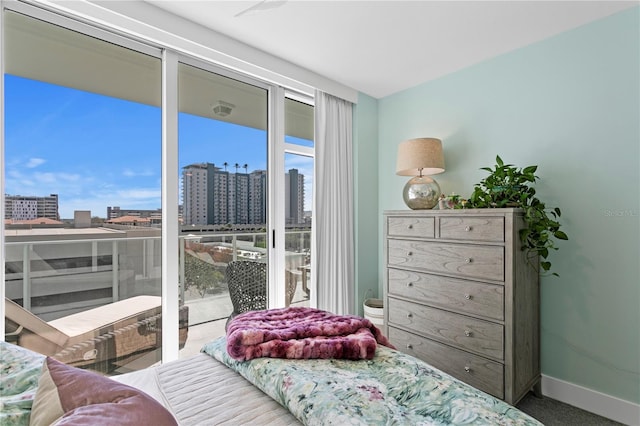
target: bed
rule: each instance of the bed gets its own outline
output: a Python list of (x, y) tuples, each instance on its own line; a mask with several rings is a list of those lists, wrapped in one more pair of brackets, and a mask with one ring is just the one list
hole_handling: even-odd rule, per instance
[(274, 426), (297, 425), (301, 424), (289, 411), (234, 371), (205, 353), (201, 353), (190, 357), (148, 369), (115, 377), (113, 379), (144, 391), (159, 401), (174, 414), (180, 425), (257, 425)]
[[(155, 420), (152, 424), (209, 425), (299, 425), (387, 424), (434, 425), (457, 424), (496, 425), (541, 425), (537, 421), (508, 404), (459, 381), (415, 358), (382, 345), (377, 345), (370, 357), (357, 360), (329, 358), (317, 359), (292, 359), (257, 357), (246, 361), (235, 359), (229, 354), (227, 337), (232, 342), (233, 333), (214, 340), (203, 347), (203, 352), (191, 357), (111, 378), (100, 377), (101, 383), (92, 389), (109, 389), (124, 385), (142, 394), (143, 404), (132, 400), (140, 395), (128, 394), (124, 401), (133, 401), (126, 413), (168, 413), (164, 420)], [(22, 423), (5, 418), (3, 424), (24, 424), (25, 413), (32, 408), (31, 418), (43, 411), (37, 393), (31, 385), (31, 393), (35, 392), (33, 407), (27, 407), (24, 393), (12, 402), (3, 398), (3, 412), (17, 413), (15, 402), (20, 399), (23, 409)], [(56, 375), (56, 369), (75, 369), (46, 359), (43, 376)], [(37, 355), (30, 368), (32, 377), (37, 373), (44, 357)], [(24, 349), (8, 348), (5, 343), (1, 353), (18, 352), (18, 356), (28, 356)], [(113, 402), (107, 399), (108, 407), (95, 415), (112, 416)], [(69, 383), (69, 371), (65, 371), (65, 383)], [(3, 365), (16, 362), (2, 358)], [(29, 370), (28, 363), (21, 362), (23, 369)], [(40, 378), (37, 387), (45, 381)]]

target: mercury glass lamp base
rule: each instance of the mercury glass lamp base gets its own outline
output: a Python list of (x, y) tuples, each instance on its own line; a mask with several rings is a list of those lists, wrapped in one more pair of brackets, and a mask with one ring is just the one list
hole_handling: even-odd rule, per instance
[(415, 210), (420, 209), (431, 209), (438, 204), (438, 201), (441, 194), (441, 190), (437, 182), (432, 178), (428, 176), (417, 176), (409, 180), (404, 187), (403, 196), (405, 202), (408, 207)]

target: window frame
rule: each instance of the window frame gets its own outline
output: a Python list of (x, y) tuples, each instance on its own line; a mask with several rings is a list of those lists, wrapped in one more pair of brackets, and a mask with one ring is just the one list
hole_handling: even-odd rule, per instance
[[(314, 139), (313, 147), (296, 144), (286, 143), (284, 133), (281, 139), (281, 151), (279, 155), (282, 159), (281, 175), (283, 180), (282, 187), (284, 187), (285, 158), (286, 154), (291, 154), (309, 157), (313, 158), (313, 176), (311, 208), (313, 213), (312, 220), (310, 243), (311, 250), (313, 250), (316, 236), (315, 232), (316, 226), (315, 214), (316, 174), (316, 166), (315, 149), (317, 141), (315, 141), (315, 134), (313, 135)], [(285, 90), (283, 101), (283, 110), (285, 100), (288, 99), (306, 104), (315, 108), (314, 97), (289, 90)], [(313, 285), (314, 281), (310, 281), (311, 285), (309, 288), (310, 292), (309, 303), (311, 307), (317, 307), (317, 289)], [(310, 274), (314, 277), (316, 267), (315, 262), (311, 261)], [(284, 205), (281, 220), (284, 225), (285, 219)], [(283, 231), (281, 242), (284, 241), (285, 236)], [(315, 129), (315, 116), (314, 118), (314, 131)], [(282, 268), (284, 275), (284, 262)]]
[[(162, 166), (161, 198), (162, 218), (161, 247), (161, 281), (163, 330), (162, 363), (178, 359), (178, 337), (179, 291), (174, 279), (168, 278), (178, 276), (179, 236), (178, 211), (179, 200), (178, 125), (178, 63), (184, 63), (268, 90), (268, 108), (267, 129), (268, 133), (267, 160), (268, 209), (267, 214), (267, 245), (269, 249), (269, 277), (268, 306), (273, 307), (285, 306), (285, 214), (284, 197), (278, 196), (284, 187), (285, 154), (289, 153), (313, 157), (315, 166), (315, 147), (306, 147), (285, 142), (285, 99), (290, 98), (314, 106), (313, 96), (223, 66), (205, 58), (196, 57), (181, 49), (148, 40), (105, 23), (97, 24), (88, 18), (45, 5), (28, 4), (18, 1), (0, 0), (0, 46), (4, 43), (4, 17), (7, 10), (18, 13), (56, 25), (160, 59), (162, 72), (161, 100), (162, 128), (161, 136)], [(4, 56), (0, 55), (0, 155), (4, 160), (5, 134), (4, 83), (5, 65)], [(0, 258), (5, 258), (5, 226), (0, 228)], [(4, 218), (4, 179), (0, 179), (1, 200), (0, 213)], [(5, 340), (5, 328), (3, 320), (0, 326), (0, 340)], [(0, 164), (0, 174), (5, 175), (5, 164), (3, 160)], [(0, 281), (5, 282), (4, 266), (0, 271)], [(4, 304), (0, 304), (0, 316), (5, 318)], [(5, 296), (5, 285), (0, 287), (0, 296)], [(312, 245), (315, 238), (313, 221), (311, 235)], [(315, 289), (312, 289), (311, 305), (314, 305)]]

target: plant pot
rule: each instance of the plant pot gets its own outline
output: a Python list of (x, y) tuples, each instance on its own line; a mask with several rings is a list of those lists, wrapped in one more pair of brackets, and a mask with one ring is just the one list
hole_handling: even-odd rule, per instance
[(384, 325), (384, 304), (382, 299), (370, 299), (365, 300), (363, 304), (364, 312), (364, 317), (370, 320), (374, 325), (379, 326)]

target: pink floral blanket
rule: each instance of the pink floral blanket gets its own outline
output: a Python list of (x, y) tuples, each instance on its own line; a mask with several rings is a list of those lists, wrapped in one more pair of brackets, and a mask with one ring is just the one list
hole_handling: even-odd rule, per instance
[(377, 343), (394, 348), (382, 332), (367, 319), (351, 315), (337, 315), (326, 311), (303, 307), (284, 308), (249, 312), (236, 316), (229, 324), (227, 330), (227, 352), (232, 358), (241, 361), (262, 357), (297, 359), (331, 358), (352, 359), (373, 359)]

